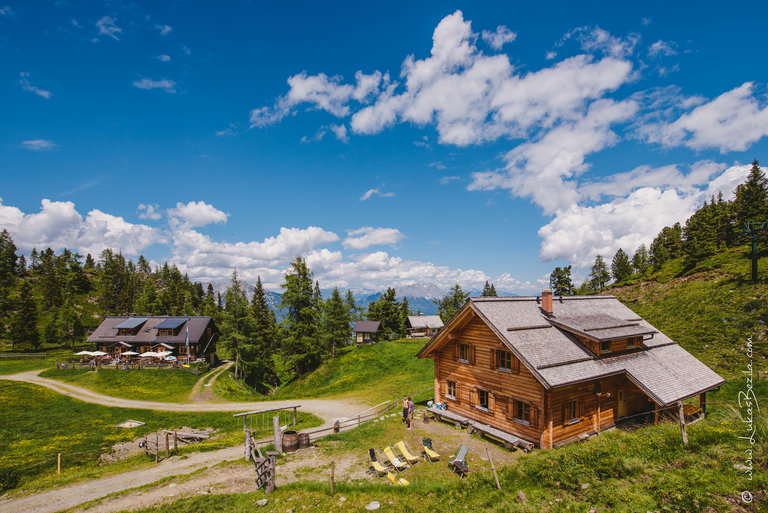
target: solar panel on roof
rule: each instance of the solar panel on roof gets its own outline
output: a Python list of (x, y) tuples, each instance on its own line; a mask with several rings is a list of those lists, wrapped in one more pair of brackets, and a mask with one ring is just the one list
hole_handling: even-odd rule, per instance
[(122, 322), (115, 326), (115, 328), (120, 329), (134, 329), (144, 324), (147, 320), (147, 318), (141, 317), (132, 317)]
[(155, 328), (160, 329), (169, 329), (173, 330), (184, 324), (187, 320), (187, 318), (170, 318), (155, 326)]

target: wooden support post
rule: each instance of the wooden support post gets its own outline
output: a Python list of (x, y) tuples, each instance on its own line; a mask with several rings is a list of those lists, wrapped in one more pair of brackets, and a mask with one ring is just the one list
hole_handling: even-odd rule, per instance
[(684, 409), (682, 402), (678, 402), (679, 424), (680, 422), (681, 433), (683, 445), (687, 445), (688, 441), (687, 433), (686, 429)]
[(169, 432), (165, 431), (165, 458), (168, 459), (170, 455), (169, 444)]
[(654, 402), (654, 423), (655, 425), (658, 424), (659, 420), (659, 405)]
[(706, 392), (702, 392), (699, 397), (700, 407), (702, 411), (702, 416), (705, 417), (707, 412), (706, 409)]
[(246, 462), (250, 460), (251, 454), (251, 437), (249, 432), (245, 430), (244, 449), (244, 454), (245, 460)]
[(438, 360), (436, 357), (434, 360), (434, 404), (436, 405), (440, 403), (440, 394), (439, 373), (439, 369)]
[(248, 415), (243, 415), (243, 428), (244, 432), (246, 431), (248, 426), (247, 425), (247, 419)]
[(331, 495), (333, 495), (335, 490), (335, 461), (332, 461), (331, 464)]
[(295, 426), (297, 423), (297, 409), (295, 406), (293, 409), (293, 425)]
[(156, 464), (159, 460), (159, 436), (160, 435), (156, 434), (155, 460)]
[(275, 487), (276, 469), (276, 455), (272, 454), (268, 456), (269, 460), (269, 473), (267, 481), (266, 493), (270, 493), (274, 492)]
[(173, 449), (175, 454), (178, 454), (178, 436), (176, 430), (174, 430), (174, 444)]
[(282, 444), (282, 433), (280, 427), (279, 416), (273, 416), (273, 431), (275, 450), (280, 453), (284, 452), (283, 451)]
[(57, 458), (57, 474), (60, 474), (61, 472), (61, 453), (58, 453)]
[(501, 486), (500, 485), (495, 467), (487, 445), (485, 447), (489, 462), (494, 476), (497, 489), (501, 490)]

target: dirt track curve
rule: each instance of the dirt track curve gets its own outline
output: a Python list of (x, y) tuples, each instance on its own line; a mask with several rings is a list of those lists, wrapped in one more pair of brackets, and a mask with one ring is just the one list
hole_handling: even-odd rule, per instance
[[(210, 467), (222, 462), (243, 458), (243, 448), (239, 446), (209, 452), (186, 454), (184, 459), (173, 457), (152, 467), (91, 480), (31, 495), (18, 497), (0, 497), (0, 510), (4, 513), (53, 513), (104, 497), (110, 494), (152, 483), (167, 476), (188, 474), (204, 467)], [(0, 376), (0, 379), (33, 383), (82, 401), (112, 407), (188, 412), (235, 412), (300, 405), (302, 410), (313, 414), (323, 419), (323, 427), (331, 427), (335, 421), (350, 418), (367, 408), (366, 404), (348, 400), (338, 400), (306, 399), (252, 402), (211, 402), (167, 403), (117, 398), (100, 394), (84, 388), (39, 376), (41, 369), (10, 375)]]

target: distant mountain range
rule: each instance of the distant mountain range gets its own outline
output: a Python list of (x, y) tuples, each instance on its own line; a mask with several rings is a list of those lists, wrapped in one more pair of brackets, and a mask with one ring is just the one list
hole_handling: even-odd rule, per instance
[[(405, 296), (408, 300), (409, 308), (415, 313), (420, 312), (425, 315), (433, 315), (438, 313), (438, 308), (435, 302), (444, 297), (449, 292), (433, 284), (427, 283), (422, 283), (402, 287), (396, 289), (398, 300), (402, 301)], [(368, 304), (375, 301), (382, 295), (384, 291), (362, 290), (352, 291), (356, 303), (359, 307), (367, 308)], [(283, 317), (279, 307), (281, 300), (281, 293), (265, 291), (268, 304), (275, 310), (278, 319)], [(229, 286), (229, 282), (212, 282), (214, 290), (223, 296)], [(243, 287), (247, 298), (251, 300), (254, 289), (253, 284), (243, 283)], [(322, 298), (327, 298), (332, 294), (332, 289), (321, 290)], [(481, 295), (481, 290), (472, 290), (469, 295), (476, 296)], [(514, 294), (501, 292), (500, 295), (517, 296)], [(343, 295), (347, 291), (341, 291)]]

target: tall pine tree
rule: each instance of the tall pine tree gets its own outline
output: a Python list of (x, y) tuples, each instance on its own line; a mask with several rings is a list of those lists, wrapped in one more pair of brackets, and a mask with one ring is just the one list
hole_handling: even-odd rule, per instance
[(281, 306), (286, 314), (281, 324), (284, 356), (296, 374), (302, 375), (316, 367), (321, 361), (322, 350), (318, 331), (320, 313), (317, 309), (317, 303), (313, 288), (312, 273), (303, 257), (296, 257), (285, 277), (285, 283), (281, 285), (284, 291), (281, 298)]
[(739, 185), (736, 189), (733, 205), (736, 221), (739, 229), (743, 229), (744, 224), (749, 221), (758, 222), (763, 222), (768, 221), (768, 190), (767, 185), (768, 181), (760, 167), (756, 158), (745, 183)]
[(32, 294), (31, 287), (27, 281), (23, 281), (20, 288), (18, 297), (15, 304), (15, 311), (11, 318), (9, 334), (13, 344), (13, 349), (37, 349), (40, 344), (37, 326), (37, 315), (36, 306)]
[(632, 275), (632, 266), (627, 254), (620, 247), (612, 260), (611, 269), (611, 274), (616, 282), (621, 282), (628, 278)]
[(610, 274), (606, 263), (601, 255), (597, 255), (593, 264), (589, 278), (589, 288), (593, 291), (600, 291), (606, 286), (610, 279)]

